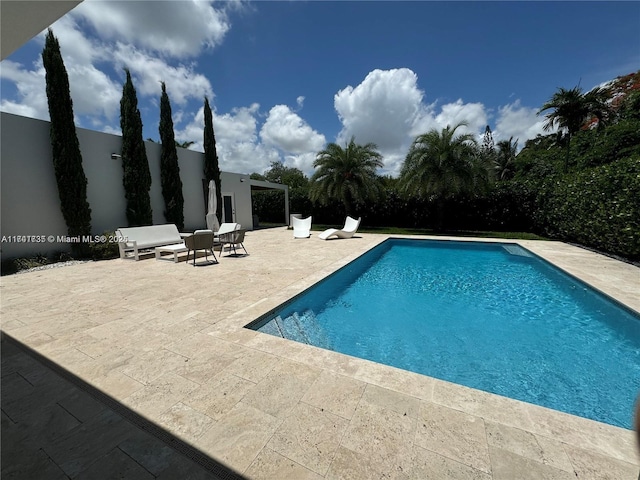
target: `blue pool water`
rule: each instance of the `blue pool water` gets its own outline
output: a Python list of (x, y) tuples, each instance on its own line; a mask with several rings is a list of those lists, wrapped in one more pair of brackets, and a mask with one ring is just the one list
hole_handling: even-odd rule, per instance
[(317, 346), (630, 429), (634, 402), (640, 387), (640, 317), (515, 244), (508, 244), (390, 239), (367, 253), (283, 306), (276, 312), (251, 324), (250, 328)]

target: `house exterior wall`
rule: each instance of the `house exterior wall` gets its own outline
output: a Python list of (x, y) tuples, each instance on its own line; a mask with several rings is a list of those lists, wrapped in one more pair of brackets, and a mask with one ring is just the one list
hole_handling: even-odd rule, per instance
[(253, 228), (251, 194), (251, 188), (249, 182), (249, 175), (225, 172), (221, 172), (221, 177), (222, 193), (234, 193), (235, 215), (235, 222), (241, 224), (243, 228), (250, 230)]
[[(0, 117), (0, 234), (4, 241), (0, 245), (0, 253), (3, 259), (32, 255), (37, 253), (48, 254), (58, 251), (71, 251), (68, 242), (48, 241), (49, 237), (67, 237), (67, 228), (62, 215), (52, 160), (49, 133), (49, 122), (1, 112)], [(83, 167), (87, 180), (87, 196), (92, 212), (92, 235), (98, 235), (127, 225), (125, 209), (126, 203), (122, 178), (122, 159), (112, 160), (111, 153), (120, 154), (122, 141), (120, 136), (78, 128), (77, 133), (83, 160)], [(204, 154), (178, 147), (178, 157), (184, 200), (185, 231), (206, 228), (206, 208), (203, 187), (203, 170)], [(222, 191), (234, 193), (236, 221), (248, 229), (252, 229), (251, 191), (247, 175), (222, 172)], [(161, 145), (151, 142), (145, 142), (152, 182), (150, 193), (154, 224), (166, 223), (160, 179), (160, 159)], [(43, 242), (14, 241), (24, 236), (45, 237)]]

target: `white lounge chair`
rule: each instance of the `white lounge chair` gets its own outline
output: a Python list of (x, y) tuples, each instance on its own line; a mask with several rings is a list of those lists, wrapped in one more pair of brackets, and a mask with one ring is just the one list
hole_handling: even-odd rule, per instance
[(361, 221), (361, 217), (357, 219), (357, 220), (347, 215), (343, 229), (328, 229), (319, 234), (318, 238), (326, 240), (333, 236), (340, 238), (351, 238), (356, 232), (359, 227)]
[(294, 238), (306, 238), (310, 237), (310, 233), (312, 221), (312, 217), (310, 216), (304, 219), (292, 217), (293, 229), (293, 234)]

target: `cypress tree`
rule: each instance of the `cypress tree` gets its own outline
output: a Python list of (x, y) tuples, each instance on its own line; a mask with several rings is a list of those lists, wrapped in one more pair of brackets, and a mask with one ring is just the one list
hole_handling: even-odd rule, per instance
[(132, 82), (130, 72), (126, 69), (126, 81), (123, 87), (123, 93), (121, 101), (121, 115), (120, 120), (122, 132), (122, 150), (121, 154), (123, 167), (123, 180), (126, 202), (126, 214), (129, 226), (152, 225), (152, 212), (149, 192), (151, 185), (151, 177), (142, 134), (142, 123), (140, 113), (138, 109), (136, 91)]
[(216, 187), (216, 194), (217, 208), (216, 215), (220, 221), (222, 218), (222, 205), (221, 182), (220, 172), (213, 127), (212, 114), (208, 99), (205, 95), (204, 114), (204, 119), (205, 123), (204, 130), (204, 174), (207, 185), (213, 179)]
[(162, 192), (165, 204), (165, 210), (164, 214), (167, 222), (175, 224), (181, 232), (184, 228), (184, 219), (183, 206), (184, 202), (180, 174), (171, 109), (169, 98), (166, 92), (166, 87), (164, 82), (162, 82), (162, 92), (160, 104), (160, 116), (159, 131), (161, 144), (161, 178)]
[[(68, 75), (61, 55), (59, 43), (49, 28), (42, 53), (43, 63), (46, 73), (46, 92), (48, 100), (50, 119), (50, 138), (52, 150), (52, 156), (61, 206), (61, 210), (67, 226), (69, 236), (91, 235), (91, 211), (86, 194), (87, 180), (83, 169), (81, 153), (75, 127), (72, 100), (70, 94)], [(71, 244), (76, 253), (84, 253), (80, 244)]]

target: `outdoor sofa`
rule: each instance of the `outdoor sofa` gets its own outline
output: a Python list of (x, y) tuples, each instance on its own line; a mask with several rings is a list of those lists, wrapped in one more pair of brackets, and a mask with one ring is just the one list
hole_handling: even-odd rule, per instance
[(156, 225), (120, 228), (116, 230), (115, 235), (120, 240), (118, 244), (120, 254), (120, 258), (139, 260), (141, 250), (172, 245), (176, 245), (176, 247), (172, 247), (172, 251), (176, 254), (176, 249), (181, 249), (177, 245), (181, 243), (183, 250), (180, 251), (187, 251), (186, 247), (182, 238), (175, 224), (165, 224), (163, 225)]

